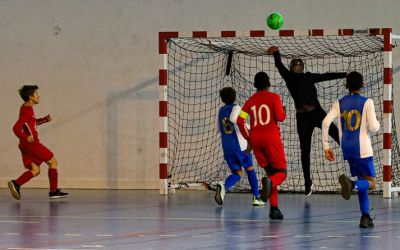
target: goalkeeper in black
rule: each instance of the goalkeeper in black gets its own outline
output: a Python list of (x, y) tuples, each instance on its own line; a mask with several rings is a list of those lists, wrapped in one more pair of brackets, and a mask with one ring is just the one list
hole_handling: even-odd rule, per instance
[[(337, 79), (346, 77), (347, 73), (325, 73), (321, 74), (308, 72), (304, 73), (304, 62), (300, 59), (295, 59), (291, 60), (289, 70), (284, 66), (281, 60), (281, 56), (277, 46), (272, 46), (267, 50), (267, 54), (274, 56), (275, 65), (284, 80), (289, 91), (294, 101), (296, 110), (297, 130), (300, 139), (301, 159), (304, 179), (305, 191), (305, 195), (311, 195), (313, 185), (310, 172), (310, 157), (312, 134), (315, 127), (321, 128), (322, 122), (327, 114), (320, 104), (317, 97), (317, 91), (315, 83)], [(339, 133), (337, 128), (333, 123), (329, 128), (329, 135), (339, 144)]]

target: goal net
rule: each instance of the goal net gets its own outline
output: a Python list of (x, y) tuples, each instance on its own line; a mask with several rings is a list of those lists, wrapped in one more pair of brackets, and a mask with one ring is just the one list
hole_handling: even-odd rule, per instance
[[(358, 71), (364, 76), (365, 86), (362, 94), (374, 100), (377, 117), (382, 126), (383, 116), (383, 38), (379, 36), (354, 35), (352, 36), (320, 36), (262, 37), (206, 38), (173, 38), (168, 41), (168, 146), (169, 184), (174, 187), (182, 188), (205, 183), (211, 186), (217, 182), (226, 178), (231, 172), (224, 161), (219, 132), (216, 125), (216, 119), (219, 108), (223, 105), (219, 97), (219, 90), (226, 86), (231, 86), (237, 90), (237, 104), (242, 105), (255, 91), (253, 84), (254, 75), (260, 71), (264, 71), (270, 76), (271, 86), (270, 90), (280, 95), (287, 112), (287, 119), (280, 125), (281, 137), (283, 141), (288, 165), (288, 173), (286, 181), (281, 185), (280, 190), (291, 192), (301, 192), (305, 188), (301, 164), (299, 140), (296, 128), (296, 113), (293, 101), (283, 80), (275, 66), (273, 58), (264, 51), (271, 46), (278, 46), (282, 56), (282, 61), (286, 66), (294, 58), (302, 58), (305, 63), (305, 71), (316, 73)], [(330, 162), (324, 159), (320, 129), (316, 128), (313, 133), (311, 155), (311, 173), (315, 192), (339, 192), (338, 176), (344, 173), (349, 174), (348, 164), (343, 160), (340, 146), (330, 139), (331, 144), (337, 157), (336, 162)], [(344, 86), (345, 78), (316, 84), (320, 103), (327, 112), (334, 102), (348, 93)], [(382, 130), (373, 135), (374, 162), (377, 174), (377, 190), (382, 191), (382, 152), (383, 147)], [(394, 117), (392, 115), (392, 164), (393, 178), (392, 183), (396, 186), (400, 186), (399, 161), (399, 153)], [(246, 178), (242, 178), (232, 191), (249, 191), (250, 187)], [(259, 179), (265, 174), (253, 157)]]

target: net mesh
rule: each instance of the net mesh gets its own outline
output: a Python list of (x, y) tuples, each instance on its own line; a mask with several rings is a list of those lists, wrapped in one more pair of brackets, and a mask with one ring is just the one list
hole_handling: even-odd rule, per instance
[[(168, 152), (170, 184), (179, 187), (186, 187), (194, 183), (215, 183), (226, 178), (231, 172), (224, 161), (216, 119), (219, 108), (223, 105), (219, 97), (219, 90), (226, 86), (231, 86), (237, 90), (237, 103), (242, 106), (247, 99), (254, 93), (253, 82), (254, 75), (260, 71), (264, 71), (270, 76), (271, 86), (270, 90), (280, 95), (288, 117), (280, 125), (288, 166), (288, 177), (280, 187), (281, 191), (300, 192), (304, 190), (304, 183), (300, 157), (300, 146), (297, 132), (294, 103), (283, 80), (275, 67), (273, 57), (266, 54), (265, 49), (278, 44), (282, 57), (282, 62), (287, 66), (292, 58), (302, 58), (305, 63), (305, 71), (316, 73), (358, 71), (363, 75), (366, 85), (363, 90), (363, 95), (374, 100), (378, 120), (383, 122), (383, 40), (380, 36), (357, 35), (355, 36), (335, 36), (313, 37), (309, 36), (289, 37), (247, 37), (225, 38), (177, 38), (168, 40)], [(340, 174), (349, 174), (348, 167), (342, 158), (340, 147), (331, 139), (330, 143), (337, 157), (336, 162), (329, 162), (324, 159), (322, 147), (321, 130), (317, 128), (313, 132), (311, 155), (311, 174), (316, 192), (337, 192), (339, 188), (337, 179)], [(323, 108), (328, 111), (337, 99), (347, 94), (343, 79), (317, 83), (319, 100)], [(382, 129), (372, 137), (374, 159), (377, 175), (377, 191), (382, 190)], [(393, 146), (392, 156), (394, 184), (399, 186), (399, 153), (394, 116), (392, 120)], [(245, 177), (231, 190), (238, 191), (249, 191), (250, 187)], [(265, 173), (254, 160), (259, 180)], [(229, 53), (233, 53), (229, 74), (226, 74)]]

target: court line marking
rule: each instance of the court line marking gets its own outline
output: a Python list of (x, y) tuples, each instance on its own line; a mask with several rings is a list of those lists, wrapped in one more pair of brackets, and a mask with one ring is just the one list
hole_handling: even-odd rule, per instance
[(211, 235), (194, 235), (191, 237), (196, 238), (209, 237), (211, 237)]
[(171, 235), (173, 234), (169, 235), (160, 235), (160, 237), (177, 237), (177, 235)]
[(46, 236), (51, 234), (48, 233), (36, 233), (33, 235), (38, 236)]
[(53, 248), (49, 249), (47, 248), (16, 248), (10, 247), (12, 248), (6, 248), (9, 250), (77, 250), (75, 249), (71, 249), (67, 248), (69, 249), (61, 248)]
[(66, 236), (78, 237), (82, 236), (82, 234), (63, 234)]
[(263, 235), (258, 237), (265, 238), (278, 238), (281, 236), (277, 235)]
[[(265, 223), (265, 219), (261, 219), (257, 220), (253, 219), (228, 219), (208, 218), (204, 218), (182, 217), (181, 218), (175, 217), (130, 217), (126, 216), (118, 217), (96, 216), (38, 216), (0, 216), (0, 218), (18, 218), (22, 217), (27, 218), (49, 218), (72, 219), (114, 219), (129, 220), (127, 219), (134, 220), (179, 220), (202, 221), (218, 221), (241, 222), (260, 222)], [(346, 221), (312, 221), (312, 223), (335, 223), (333, 224), (340, 223), (359, 223), (359, 220), (350, 220)], [(295, 221), (301, 220), (301, 218), (296, 218), (292, 219), (288, 219), (281, 224), (293, 223)], [(384, 223), (388, 221), (382, 221), (374, 220), (374, 222), (379, 223)], [(390, 221), (392, 224), (396, 223), (400, 223), (400, 221), (395, 221), (392, 220)], [(26, 223), (32, 223), (30, 222), (23, 222)], [(32, 222), (35, 223), (40, 223), (38, 222)]]
[(32, 221), (0, 221), (0, 223), (21, 223), (32, 224), (36, 224), (40, 222)]
[(328, 238), (344, 238), (348, 236), (340, 235), (328, 235)]
[(20, 235), (20, 233), (8, 232), (6, 233), (4, 234), (6, 235)]
[(369, 236), (364, 236), (366, 235), (362, 236), (362, 237), (367, 238), (381, 238), (381, 236), (376, 236), (378, 235), (374, 236), (373, 235)]
[(80, 247), (89, 248), (104, 248), (104, 246), (102, 245), (83, 245)]
[(294, 235), (295, 238), (309, 238), (312, 236), (310, 235)]
[(114, 235), (110, 234), (99, 234), (95, 236), (99, 237), (111, 237)]

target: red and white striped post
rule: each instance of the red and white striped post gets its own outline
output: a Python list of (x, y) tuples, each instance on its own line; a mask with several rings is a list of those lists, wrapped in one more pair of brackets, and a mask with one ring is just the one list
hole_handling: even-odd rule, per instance
[(392, 28), (385, 28), (381, 30), (384, 37), (384, 86), (383, 93), (384, 97), (383, 104), (383, 111), (384, 115), (383, 124), (383, 163), (383, 198), (390, 198), (392, 193), (396, 188), (392, 188), (392, 162), (391, 158), (392, 150), (392, 122), (391, 124), (392, 118), (393, 107), (392, 94), (392, 84), (393, 80), (392, 71)]
[(168, 73), (168, 65), (167, 44), (167, 40), (178, 36), (178, 32), (159, 32), (159, 50), (160, 58), (159, 81), (160, 94), (159, 105), (160, 129), (159, 136), (160, 158), (159, 167), (160, 189), (160, 194), (168, 194), (168, 120), (167, 99), (168, 95), (167, 91)]
[[(391, 160), (392, 130), (391, 125), (393, 108), (392, 93), (392, 83), (393, 79), (392, 74), (392, 28), (370, 28), (368, 29), (338, 29), (328, 30), (320, 29), (298, 30), (251, 30), (246, 32), (226, 31), (222, 31), (218, 33), (203, 31), (194, 31), (188, 34), (183, 33), (179, 36), (179, 32), (159, 32), (159, 53), (161, 56), (161, 65), (159, 73), (160, 85), (160, 108), (161, 128), (159, 137), (160, 139), (160, 194), (168, 194), (168, 150), (167, 146), (168, 138), (167, 100), (168, 63), (167, 62), (167, 39), (171, 38), (184, 37), (202, 38), (209, 37), (236, 37), (237, 35), (246, 37), (285, 36), (325, 36), (329, 35), (350, 36), (358, 34), (368, 34), (372, 36), (379, 35), (384, 35), (384, 91), (383, 110), (384, 114), (383, 125), (383, 196), (387, 198), (391, 198), (391, 192), (396, 191), (400, 191), (400, 187), (392, 187), (392, 166)], [(400, 36), (396, 36), (396, 39), (400, 39)]]

